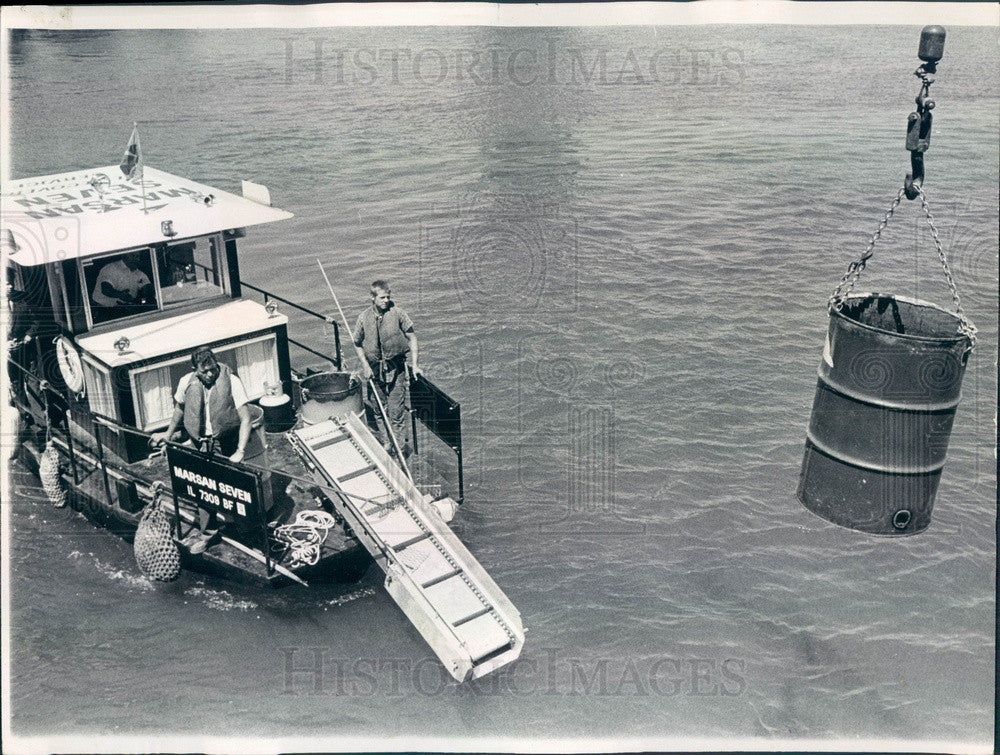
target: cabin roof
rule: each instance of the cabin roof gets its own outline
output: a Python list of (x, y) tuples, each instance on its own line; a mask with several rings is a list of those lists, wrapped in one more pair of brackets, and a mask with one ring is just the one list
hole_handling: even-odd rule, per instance
[[(143, 179), (126, 180), (117, 164), (100, 168), (8, 181), (0, 194), (0, 229), (6, 248), (12, 240), (17, 249), (7, 248), (11, 260), (21, 265), (31, 266), (198, 236), (291, 218), (292, 213), (146, 166)], [(164, 235), (162, 223), (169, 220), (174, 234)], [(209, 195), (214, 195), (210, 205), (202, 201)]]
[[(112, 367), (149, 360), (177, 352), (185, 352), (186, 356), (198, 346), (244, 336), (287, 324), (289, 319), (280, 313), (268, 314), (264, 305), (254, 301), (237, 300), (206, 310), (190, 312), (136, 325), (123, 322), (120, 327), (98, 334), (86, 334), (77, 338), (77, 344), (88, 354), (92, 355), (106, 365)], [(113, 344), (123, 336), (130, 340), (130, 349), (120, 353)]]

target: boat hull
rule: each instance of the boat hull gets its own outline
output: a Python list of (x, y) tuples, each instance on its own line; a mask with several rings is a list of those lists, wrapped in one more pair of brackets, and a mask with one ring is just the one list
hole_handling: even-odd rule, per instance
[[(64, 464), (61, 476), (68, 506), (79, 513), (91, 524), (127, 541), (132, 542), (144, 508), (151, 502), (151, 489), (141, 477), (129, 479), (116, 469), (109, 476), (109, 484), (106, 489), (100, 472), (91, 473), (84, 479), (74, 480), (68, 464)], [(267, 577), (264, 565), (259, 560), (236, 548), (213, 547), (200, 554), (192, 554), (181, 548), (181, 564), (184, 569), (246, 585), (278, 587), (292, 584), (294, 580), (279, 571)], [(354, 538), (345, 534), (342, 527), (332, 533), (321, 557), (315, 564), (296, 567), (292, 573), (309, 584), (351, 584), (360, 580), (372, 564), (370, 555)], [(35, 426), (22, 422), (18, 438), (18, 452), (14, 461), (37, 478), (44, 436)], [(278, 473), (278, 487), (290, 485), (291, 481)], [(89, 456), (86, 449), (77, 448), (73, 450), (78, 457)]]

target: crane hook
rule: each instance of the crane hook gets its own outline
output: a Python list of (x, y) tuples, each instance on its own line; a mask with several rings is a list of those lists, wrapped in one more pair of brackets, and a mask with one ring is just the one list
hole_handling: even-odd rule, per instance
[(906, 149), (910, 151), (911, 159), (911, 170), (904, 179), (904, 191), (907, 198), (911, 200), (919, 196), (924, 179), (924, 160), (923, 155), (929, 148), (933, 118), (931, 112), (936, 104), (929, 97), (929, 89), (934, 80), (932, 76), (936, 71), (936, 65), (943, 55), (946, 30), (940, 26), (925, 26), (921, 33), (918, 56), (924, 62), (914, 73), (922, 82), (921, 89), (916, 98), (917, 109), (908, 116), (906, 139)]

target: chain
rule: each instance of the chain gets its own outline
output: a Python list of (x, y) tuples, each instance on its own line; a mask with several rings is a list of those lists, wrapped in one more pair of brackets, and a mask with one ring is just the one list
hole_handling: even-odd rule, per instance
[[(829, 300), (829, 306), (832, 311), (840, 312), (846, 298), (850, 293), (874, 252), (874, 248), (905, 193), (905, 189), (901, 189), (875, 231), (867, 247), (858, 260), (852, 262)], [(951, 292), (956, 315), (960, 323), (958, 331), (970, 340), (970, 349), (975, 348), (977, 329), (964, 313), (954, 279), (928, 204), (925, 193), (921, 187), (917, 187), (923, 210), (928, 222), (942, 268)]]
[[(920, 79), (922, 83), (922, 89), (920, 95), (917, 97), (926, 97), (929, 93), (929, 86), (934, 83), (935, 79), (930, 75), (926, 69), (925, 64), (923, 64), (914, 71), (914, 75)], [(920, 103), (918, 98), (918, 105)]]
[(860, 258), (852, 262), (828, 301), (830, 313), (840, 312), (846, 299), (859, 279), (874, 251), (874, 247), (904, 196), (911, 200), (919, 196), (952, 297), (956, 317), (959, 321), (958, 332), (969, 340), (967, 355), (976, 346), (976, 328), (964, 313), (958, 292), (923, 189), (924, 171), (923, 154), (929, 147), (934, 102), (929, 99), (929, 89), (934, 80), (932, 74), (936, 72), (936, 64), (943, 50), (944, 28), (927, 26), (922, 32), (919, 56), (924, 62), (913, 73), (921, 82), (921, 89), (916, 99), (917, 111), (909, 115), (905, 147), (910, 151), (912, 172), (907, 173), (904, 184), (881, 221)]
[(845, 299), (850, 293), (874, 252), (874, 248), (882, 233), (888, 224), (906, 191), (901, 188), (873, 235), (867, 247), (858, 260), (852, 262), (829, 300), (829, 307), (835, 311), (840, 312)]
[(974, 349), (976, 344), (976, 337), (977, 329), (965, 314), (961, 304), (960, 297), (949, 266), (946, 255), (937, 230), (923, 189), (919, 186), (918, 190), (921, 201), (922, 208), (926, 216), (941, 264), (952, 295), (956, 315), (960, 321), (959, 332), (967, 337), (970, 342), (970, 348)]

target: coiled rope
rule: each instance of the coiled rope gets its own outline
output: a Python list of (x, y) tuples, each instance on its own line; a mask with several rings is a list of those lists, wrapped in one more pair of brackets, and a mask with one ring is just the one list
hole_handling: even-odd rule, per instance
[(280, 544), (286, 546), (291, 556), (289, 567), (293, 568), (304, 565), (313, 565), (318, 562), (322, 545), (325, 541), (329, 531), (336, 523), (334, 517), (325, 511), (313, 510), (304, 510), (299, 512), (293, 522), (276, 527), (272, 534), (273, 539)]

